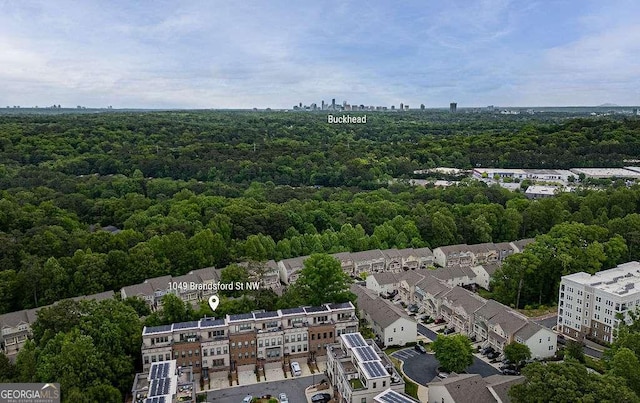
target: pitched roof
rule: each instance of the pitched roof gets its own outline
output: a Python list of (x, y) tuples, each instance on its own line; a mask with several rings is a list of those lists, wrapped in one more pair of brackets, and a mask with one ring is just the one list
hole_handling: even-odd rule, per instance
[(351, 254), (353, 261), (362, 261), (373, 260), (384, 259), (384, 256), (381, 250), (377, 249), (373, 249), (375, 250), (369, 250), (365, 251), (355, 252)]
[(469, 249), (467, 244), (458, 244), (454, 245), (448, 245), (435, 248), (440, 250), (446, 255), (452, 254), (454, 253), (469, 252)]
[(17, 326), (22, 323), (29, 324), (29, 319), (27, 315), (27, 310), (22, 310), (20, 311), (12, 312), (0, 315), (0, 327), (9, 327), (13, 328)]
[(462, 278), (466, 276), (470, 278), (475, 278), (476, 276), (472, 269), (468, 267), (464, 267), (457, 265), (445, 267), (430, 271), (432, 275), (437, 278), (444, 281), (452, 280), (458, 278)]
[(498, 243), (494, 244), (496, 250), (501, 251), (515, 251), (513, 247), (510, 242), (500, 242), (502, 243)]
[(433, 271), (426, 269), (420, 270), (410, 270), (402, 273), (398, 275), (398, 281), (406, 281), (410, 285), (415, 285), (421, 281), (425, 279), (426, 276), (431, 274)]
[(498, 250), (497, 249), (494, 243), (482, 243), (480, 244), (467, 245), (469, 251), (470, 251), (475, 254), (489, 252)]
[(397, 249), (385, 249), (387, 250), (383, 250), (382, 252), (385, 257), (386, 258), (390, 259), (397, 258), (402, 258), (403, 256), (403, 254)]
[(304, 262), (309, 256), (307, 255), (305, 256), (295, 257), (293, 258), (285, 259), (281, 261), (285, 267), (288, 273), (290, 274), (291, 272), (299, 270), (303, 268)]
[(112, 291), (107, 291), (99, 293), (85, 296), (83, 296), (71, 298), (75, 301), (83, 301), (94, 300), (99, 302), (100, 301), (108, 299), (112, 299), (114, 296), (114, 292)]
[(351, 291), (357, 295), (359, 309), (363, 310), (375, 323), (383, 328), (385, 328), (402, 318), (413, 321), (402, 309), (386, 300), (378, 297), (369, 290), (355, 284), (351, 285)]
[(535, 239), (531, 238), (526, 239), (518, 240), (511, 242), (517, 249), (517, 252), (522, 252), (525, 247), (529, 244), (535, 241)]
[(431, 275), (427, 275), (423, 280), (416, 284), (416, 287), (424, 292), (429, 294), (433, 296), (436, 296), (442, 293), (449, 291), (451, 287), (445, 284), (435, 277)]
[[(546, 328), (537, 323), (528, 320), (527, 324), (516, 332), (516, 336), (520, 337), (526, 341), (537, 333), (541, 330)], [(548, 332), (552, 333), (551, 331)]]
[(489, 276), (493, 276), (496, 271), (501, 267), (501, 265), (498, 261), (494, 263), (486, 263), (478, 266), (483, 267), (483, 268), (487, 273)]
[(525, 377), (521, 376), (490, 375), (490, 376), (483, 379), (487, 385), (488, 390), (495, 396), (497, 396), (500, 400), (496, 399), (497, 401), (501, 401), (503, 403), (510, 403), (511, 401), (508, 393), (510, 388), (515, 385), (525, 382)]
[(352, 261), (353, 259), (352, 254), (349, 252), (341, 252), (330, 255), (332, 256), (336, 259), (340, 261), (341, 263), (344, 262)]
[(206, 267), (208, 268), (204, 268), (190, 271), (189, 274), (193, 274), (197, 276), (202, 282), (211, 281), (215, 281), (219, 280), (219, 277), (217, 272), (215, 268), (213, 267)]
[(438, 379), (431, 382), (426, 386), (441, 386), (445, 387), (454, 402), (459, 403), (495, 403), (496, 401), (492, 394), (488, 390), (485, 382), (479, 374), (457, 374), (453, 373), (444, 379)]
[(419, 257), (433, 257), (433, 253), (432, 250), (426, 247), (422, 247), (424, 248), (420, 248), (414, 249), (414, 254)]
[(485, 299), (469, 291), (462, 287), (457, 286), (455, 287), (441, 297), (454, 307), (461, 307), (467, 314), (471, 314), (480, 308), (486, 303)]
[(395, 284), (399, 281), (398, 277), (393, 273), (389, 272), (382, 272), (380, 273), (375, 273), (370, 275), (370, 277), (374, 278), (379, 285)]
[(144, 296), (149, 296), (153, 295), (154, 291), (152, 286), (148, 283), (140, 283), (142, 284), (137, 284), (129, 286), (126, 286), (122, 288), (121, 292), (124, 292), (125, 297)]

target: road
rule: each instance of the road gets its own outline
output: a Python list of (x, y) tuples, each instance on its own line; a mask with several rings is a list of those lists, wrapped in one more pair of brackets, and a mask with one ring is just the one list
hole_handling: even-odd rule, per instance
[(428, 338), (433, 341), (436, 339), (437, 335), (435, 332), (427, 328), (427, 327), (420, 323), (418, 323), (417, 328), (418, 332), (422, 335)]
[[(224, 403), (241, 403), (244, 397), (248, 395), (256, 396), (271, 395), (276, 397), (283, 392), (287, 394), (290, 402), (306, 402), (305, 389), (314, 383), (314, 376), (308, 376), (282, 380), (229, 388), (207, 392), (207, 402)], [(316, 374), (315, 379), (318, 383), (322, 379), (327, 378), (322, 374)]]
[[(407, 348), (393, 353), (392, 356), (401, 360), (404, 362), (403, 369), (406, 375), (413, 380), (423, 385), (425, 385), (436, 377), (439, 364), (433, 353), (422, 354), (416, 351), (412, 348)], [(474, 356), (474, 361), (472, 365), (467, 368), (465, 372), (479, 374), (484, 377), (501, 373), (497, 369)]]
[[(534, 321), (541, 325), (550, 329), (557, 325), (557, 315), (541, 320)], [(586, 355), (596, 358), (602, 358), (603, 352), (599, 351), (587, 346), (583, 346), (583, 350)]]

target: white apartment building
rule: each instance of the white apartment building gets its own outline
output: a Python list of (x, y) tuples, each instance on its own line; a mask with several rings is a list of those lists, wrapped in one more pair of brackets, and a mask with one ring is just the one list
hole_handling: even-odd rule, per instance
[(614, 330), (619, 323), (618, 314), (629, 320), (628, 312), (640, 305), (640, 262), (632, 261), (608, 270), (602, 271), (593, 275), (582, 272), (572, 274), (562, 277), (560, 285), (558, 308), (558, 331), (575, 338), (582, 338), (588, 336), (597, 340), (610, 343), (615, 339)]
[(404, 391), (404, 382), (402, 378), (397, 372), (389, 359), (377, 346), (372, 340), (365, 340), (359, 332), (355, 333), (342, 334), (336, 343), (327, 346), (327, 374), (334, 389), (334, 398), (341, 403), (373, 403), (375, 398), (387, 389), (400, 393)]

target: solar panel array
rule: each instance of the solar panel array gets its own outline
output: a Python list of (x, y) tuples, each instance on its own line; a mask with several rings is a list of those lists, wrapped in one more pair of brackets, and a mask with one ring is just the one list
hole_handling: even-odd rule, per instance
[(191, 322), (186, 322), (176, 323), (173, 325), (173, 329), (180, 329), (197, 328), (199, 323), (198, 321), (189, 321)]
[(157, 396), (155, 397), (148, 398), (143, 402), (148, 403), (168, 403), (165, 396)]
[(168, 362), (164, 362), (160, 363), (155, 363), (151, 365), (149, 379), (152, 380), (163, 378), (167, 378), (169, 375), (170, 363)]
[(330, 309), (334, 310), (343, 309), (352, 308), (352, 307), (351, 303), (347, 302), (345, 303), (337, 303), (331, 304), (329, 305)]
[(367, 345), (367, 346), (353, 348), (354, 353), (359, 362), (376, 361), (380, 360), (380, 358), (373, 348)]
[(229, 320), (232, 321), (238, 321), (252, 319), (254, 318), (253, 313), (246, 313), (244, 314), (239, 314), (229, 315)]
[(368, 346), (364, 339), (360, 333), (346, 333), (348, 334), (343, 334), (342, 336), (345, 340), (349, 348)]
[(270, 318), (279, 317), (278, 312), (274, 312), (270, 311), (272, 312), (264, 312), (254, 313), (255, 318), (258, 319)]
[(389, 374), (385, 367), (382, 365), (381, 361), (371, 361), (365, 362), (360, 363), (365, 373), (369, 379), (389, 376)]
[(281, 309), (282, 314), (285, 315), (297, 314), (304, 313), (305, 311), (303, 308), (299, 307), (295, 308)]
[(156, 379), (151, 381), (150, 386), (150, 391), (149, 396), (153, 397), (154, 396), (165, 395), (169, 393), (171, 382), (170, 378), (164, 378), (160, 379)]
[(413, 403), (417, 402), (413, 399), (404, 395), (393, 390), (389, 389), (389, 390), (380, 395), (375, 397), (375, 400), (384, 403)]
[(144, 334), (150, 334), (164, 332), (170, 332), (172, 329), (172, 325), (161, 325), (163, 326), (159, 326), (145, 327), (144, 332)]
[(206, 318), (200, 320), (200, 328), (206, 328), (219, 326), (223, 326), (226, 324), (225, 323), (224, 319)]
[(329, 309), (329, 308), (323, 305), (324, 306), (309, 307), (305, 307), (304, 309), (307, 313), (311, 313), (328, 311)]

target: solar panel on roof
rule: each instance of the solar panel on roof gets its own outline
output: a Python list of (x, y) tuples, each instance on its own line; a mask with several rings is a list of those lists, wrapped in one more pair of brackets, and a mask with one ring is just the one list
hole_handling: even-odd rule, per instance
[(197, 328), (199, 322), (195, 321), (189, 321), (191, 322), (187, 322), (175, 323), (173, 326), (174, 329), (180, 329), (193, 328)]
[(305, 312), (303, 308), (297, 307), (298, 308), (293, 308), (281, 309), (282, 314), (285, 315), (298, 314), (303, 313)]
[(253, 313), (247, 313), (245, 314), (240, 314), (230, 315), (229, 317), (230, 321), (236, 321), (252, 319), (254, 318)]
[(383, 403), (415, 403), (415, 400), (414, 400), (395, 391), (390, 390), (383, 395), (375, 398), (379, 401)]
[(205, 318), (200, 320), (200, 328), (206, 328), (210, 327), (221, 326), (225, 324), (225, 321), (222, 319), (209, 318)]
[(360, 362), (381, 360), (380, 358), (372, 347), (367, 345), (367, 346), (353, 348), (354, 353)]
[(146, 327), (145, 330), (144, 334), (148, 334), (171, 331), (172, 327), (171, 325), (161, 325), (163, 326), (158, 326)]
[(371, 361), (362, 363), (361, 364), (366, 376), (369, 378), (375, 378), (384, 377), (389, 375), (387, 371), (380, 361)]
[(328, 309), (327, 307), (323, 305), (324, 306), (312, 307), (306, 307), (304, 308), (305, 312), (310, 313), (319, 312), (328, 311)]
[(352, 307), (350, 303), (335, 303), (329, 305), (330, 309), (334, 310), (351, 308)]
[(349, 333), (343, 335), (346, 340), (348, 345), (352, 348), (355, 347), (360, 347), (365, 346), (367, 345), (363, 337), (358, 333)]
[(276, 312), (261, 312), (259, 313), (254, 313), (255, 318), (258, 319), (270, 318), (274, 317), (278, 317), (278, 313)]

